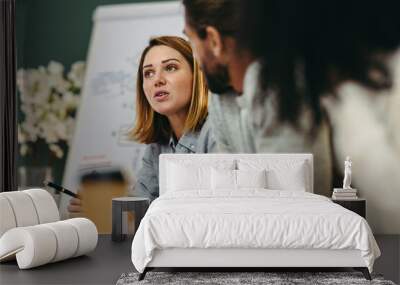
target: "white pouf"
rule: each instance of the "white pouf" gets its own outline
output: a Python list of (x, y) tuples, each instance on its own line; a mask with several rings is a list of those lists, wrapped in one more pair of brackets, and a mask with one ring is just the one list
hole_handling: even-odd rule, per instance
[(9, 201), (15, 217), (17, 227), (31, 226), (39, 223), (38, 216), (34, 205), (32, 200), (28, 194), (24, 193), (24, 191), (15, 191), (11, 192), (4, 192), (0, 194)]
[(78, 218), (61, 221), (59, 221), (59, 211), (53, 198), (46, 190), (40, 189), (28, 189), (30, 190), (7, 192), (0, 193), (0, 262), (16, 258), (18, 265), (20, 269), (26, 269), (46, 264), (46, 263), (55, 262), (85, 254), (95, 249), (98, 239), (98, 232), (94, 223), (88, 219), (84, 218)]
[(6, 232), (10, 229), (14, 228), (17, 226), (13, 210), (10, 203), (7, 198), (1, 195), (0, 196), (0, 237)]
[(26, 269), (42, 265), (51, 262), (55, 255), (57, 248), (57, 241), (53, 232), (49, 228), (39, 225), (34, 226), (14, 228), (6, 232), (0, 239), (0, 260), (4, 258), (8, 258), (16, 253), (17, 262), (20, 269)]
[(97, 244), (98, 238), (97, 230), (94, 224), (90, 220), (83, 218), (78, 218), (63, 221), (26, 227), (18, 227), (7, 231), (0, 239), (0, 261), (8, 260), (16, 255), (17, 262), (20, 269), (26, 269), (39, 266), (47, 263), (54, 262), (82, 255), (94, 250)]
[(28, 194), (32, 200), (36, 209), (39, 221), (39, 224), (49, 223), (59, 221), (60, 217), (58, 209), (54, 199), (48, 191), (41, 189), (29, 189), (22, 192)]

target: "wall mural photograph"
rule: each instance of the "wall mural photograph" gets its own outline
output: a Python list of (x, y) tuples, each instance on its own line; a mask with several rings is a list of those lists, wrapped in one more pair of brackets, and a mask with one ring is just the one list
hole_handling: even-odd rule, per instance
[(0, 76), (1, 106), (0, 273), (5, 284), (42, 284), (46, 282), (65, 284), (179, 284), (199, 282), (205, 284), (263, 283), (268, 284), (292, 283), (363, 284), (369, 280), (382, 284), (398, 284), (400, 280), (400, 92), (400, 4), (395, 1), (360, 1), (210, 0), (2, 0), (1, 4), (1, 71)]

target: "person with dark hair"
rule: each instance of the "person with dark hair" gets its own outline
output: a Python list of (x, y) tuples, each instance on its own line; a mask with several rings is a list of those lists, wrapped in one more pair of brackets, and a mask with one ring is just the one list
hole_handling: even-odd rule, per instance
[(303, 102), (311, 106), (315, 122), (319, 122), (321, 117), (320, 96), (326, 92), (331, 92), (344, 81), (351, 80), (374, 90), (379, 90), (390, 86), (390, 78), (383, 61), (378, 57), (385, 51), (392, 51), (398, 47), (400, 37), (396, 36), (400, 30), (398, 13), (400, 6), (398, 1), (385, 1), (377, 3), (373, 1), (321, 1), (313, 0), (309, 1), (291, 0), (257, 0), (253, 1), (239, 1), (237, 5), (240, 10), (240, 23), (237, 35), (237, 41), (241, 48), (251, 51), (261, 64), (261, 70), (259, 78), (263, 89), (271, 88), (278, 93), (280, 113), (281, 119), (295, 123), (300, 107)]
[(339, 172), (343, 173), (343, 162), (347, 156), (351, 156), (354, 168), (353, 176), (353, 184), (367, 200), (370, 209), (377, 209), (367, 216), (374, 231), (382, 233), (400, 233), (400, 220), (388, 222), (387, 218), (400, 215), (399, 201), (400, 167), (400, 1), (385, 0), (379, 1), (334, 0), (330, 1), (268, 0), (238, 1), (240, 15), (237, 42), (241, 48), (251, 51), (261, 65), (259, 80), (263, 89), (272, 89), (278, 95), (280, 118), (294, 123), (299, 112), (297, 105), (306, 104), (312, 110), (314, 123), (318, 125), (325, 111), (332, 128), (332, 138), (335, 164), (341, 167)]
[[(314, 124), (314, 111), (311, 105), (295, 96), (290, 96), (291, 86), (280, 86), (279, 92), (271, 85), (265, 86), (258, 79), (261, 72), (262, 64), (258, 59), (259, 55), (239, 39), (243, 18), (241, 10), (244, 1), (234, 0), (183, 0), (185, 11), (185, 25), (184, 32), (190, 40), (197, 58), (205, 74), (209, 88), (214, 94), (210, 99), (209, 112), (212, 129), (219, 152), (246, 153), (313, 153), (315, 169), (315, 193), (330, 196), (332, 189), (332, 165), (329, 129), (325, 119), (318, 113), (318, 123)], [(253, 40), (260, 37), (250, 29), (246, 32)], [(301, 76), (298, 76), (298, 84), (301, 84)], [(281, 66), (286, 69), (290, 66)]]
[[(390, 224), (382, 219), (400, 214), (392, 209), (399, 209), (396, 203), (400, 198), (400, 192), (395, 189), (400, 183), (400, 67), (400, 2), (391, 0), (373, 1), (348, 1), (340, 0), (324, 1), (276, 0), (228, 1), (184, 0), (186, 21), (185, 30), (208, 78), (213, 76), (217, 70), (229, 70), (223, 86), (232, 86), (238, 92), (243, 94), (244, 107), (235, 109), (235, 114), (240, 112), (245, 128), (242, 135), (247, 132), (257, 151), (293, 151), (293, 145), (301, 146), (301, 137), (305, 142), (303, 151), (311, 150), (315, 156), (316, 178), (329, 179), (320, 168), (320, 156), (331, 152), (322, 141), (326, 140), (326, 121), (331, 124), (333, 150), (336, 164), (342, 166), (342, 162), (347, 155), (351, 156), (354, 166), (353, 179), (355, 187), (359, 187), (363, 197), (367, 197), (369, 208), (379, 209), (380, 214), (369, 215), (369, 220), (375, 232), (398, 233), (400, 229), (400, 219)], [(230, 109), (236, 97), (223, 96), (213, 96), (209, 113), (213, 113), (214, 106)], [(235, 33), (228, 35), (219, 30), (218, 22), (223, 22), (222, 16), (235, 21)], [(233, 137), (228, 125), (222, 128), (213, 126), (218, 138), (225, 137), (228, 144)], [(230, 7), (229, 14), (207, 13), (207, 8), (219, 6), (218, 10)], [(316, 180), (316, 193), (321, 193)], [(323, 148), (314, 148), (317, 144)]]

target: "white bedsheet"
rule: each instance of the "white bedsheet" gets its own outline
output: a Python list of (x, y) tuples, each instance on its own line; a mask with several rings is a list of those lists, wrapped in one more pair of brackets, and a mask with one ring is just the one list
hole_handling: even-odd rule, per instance
[(154, 201), (149, 208), (139, 227), (132, 244), (132, 261), (136, 269), (141, 273), (152, 258), (155, 249), (176, 248), (243, 248), (338, 249), (359, 249), (367, 267), (372, 272), (374, 260), (380, 256), (380, 252), (369, 226), (364, 218), (332, 202), (328, 198), (308, 192), (249, 189), (239, 191), (220, 193), (216, 198), (215, 193), (208, 195), (204, 192), (192, 191), (166, 193)]

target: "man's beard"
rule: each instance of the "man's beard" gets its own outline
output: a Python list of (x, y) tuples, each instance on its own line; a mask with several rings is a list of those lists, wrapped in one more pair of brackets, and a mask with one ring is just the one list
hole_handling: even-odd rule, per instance
[(228, 67), (225, 65), (217, 64), (216, 67), (213, 72), (210, 72), (210, 71), (205, 65), (203, 71), (205, 75), (207, 82), (209, 90), (213, 93), (218, 94), (222, 94), (227, 93), (233, 91), (233, 89), (231, 85), (230, 84), (230, 78), (228, 70)]

